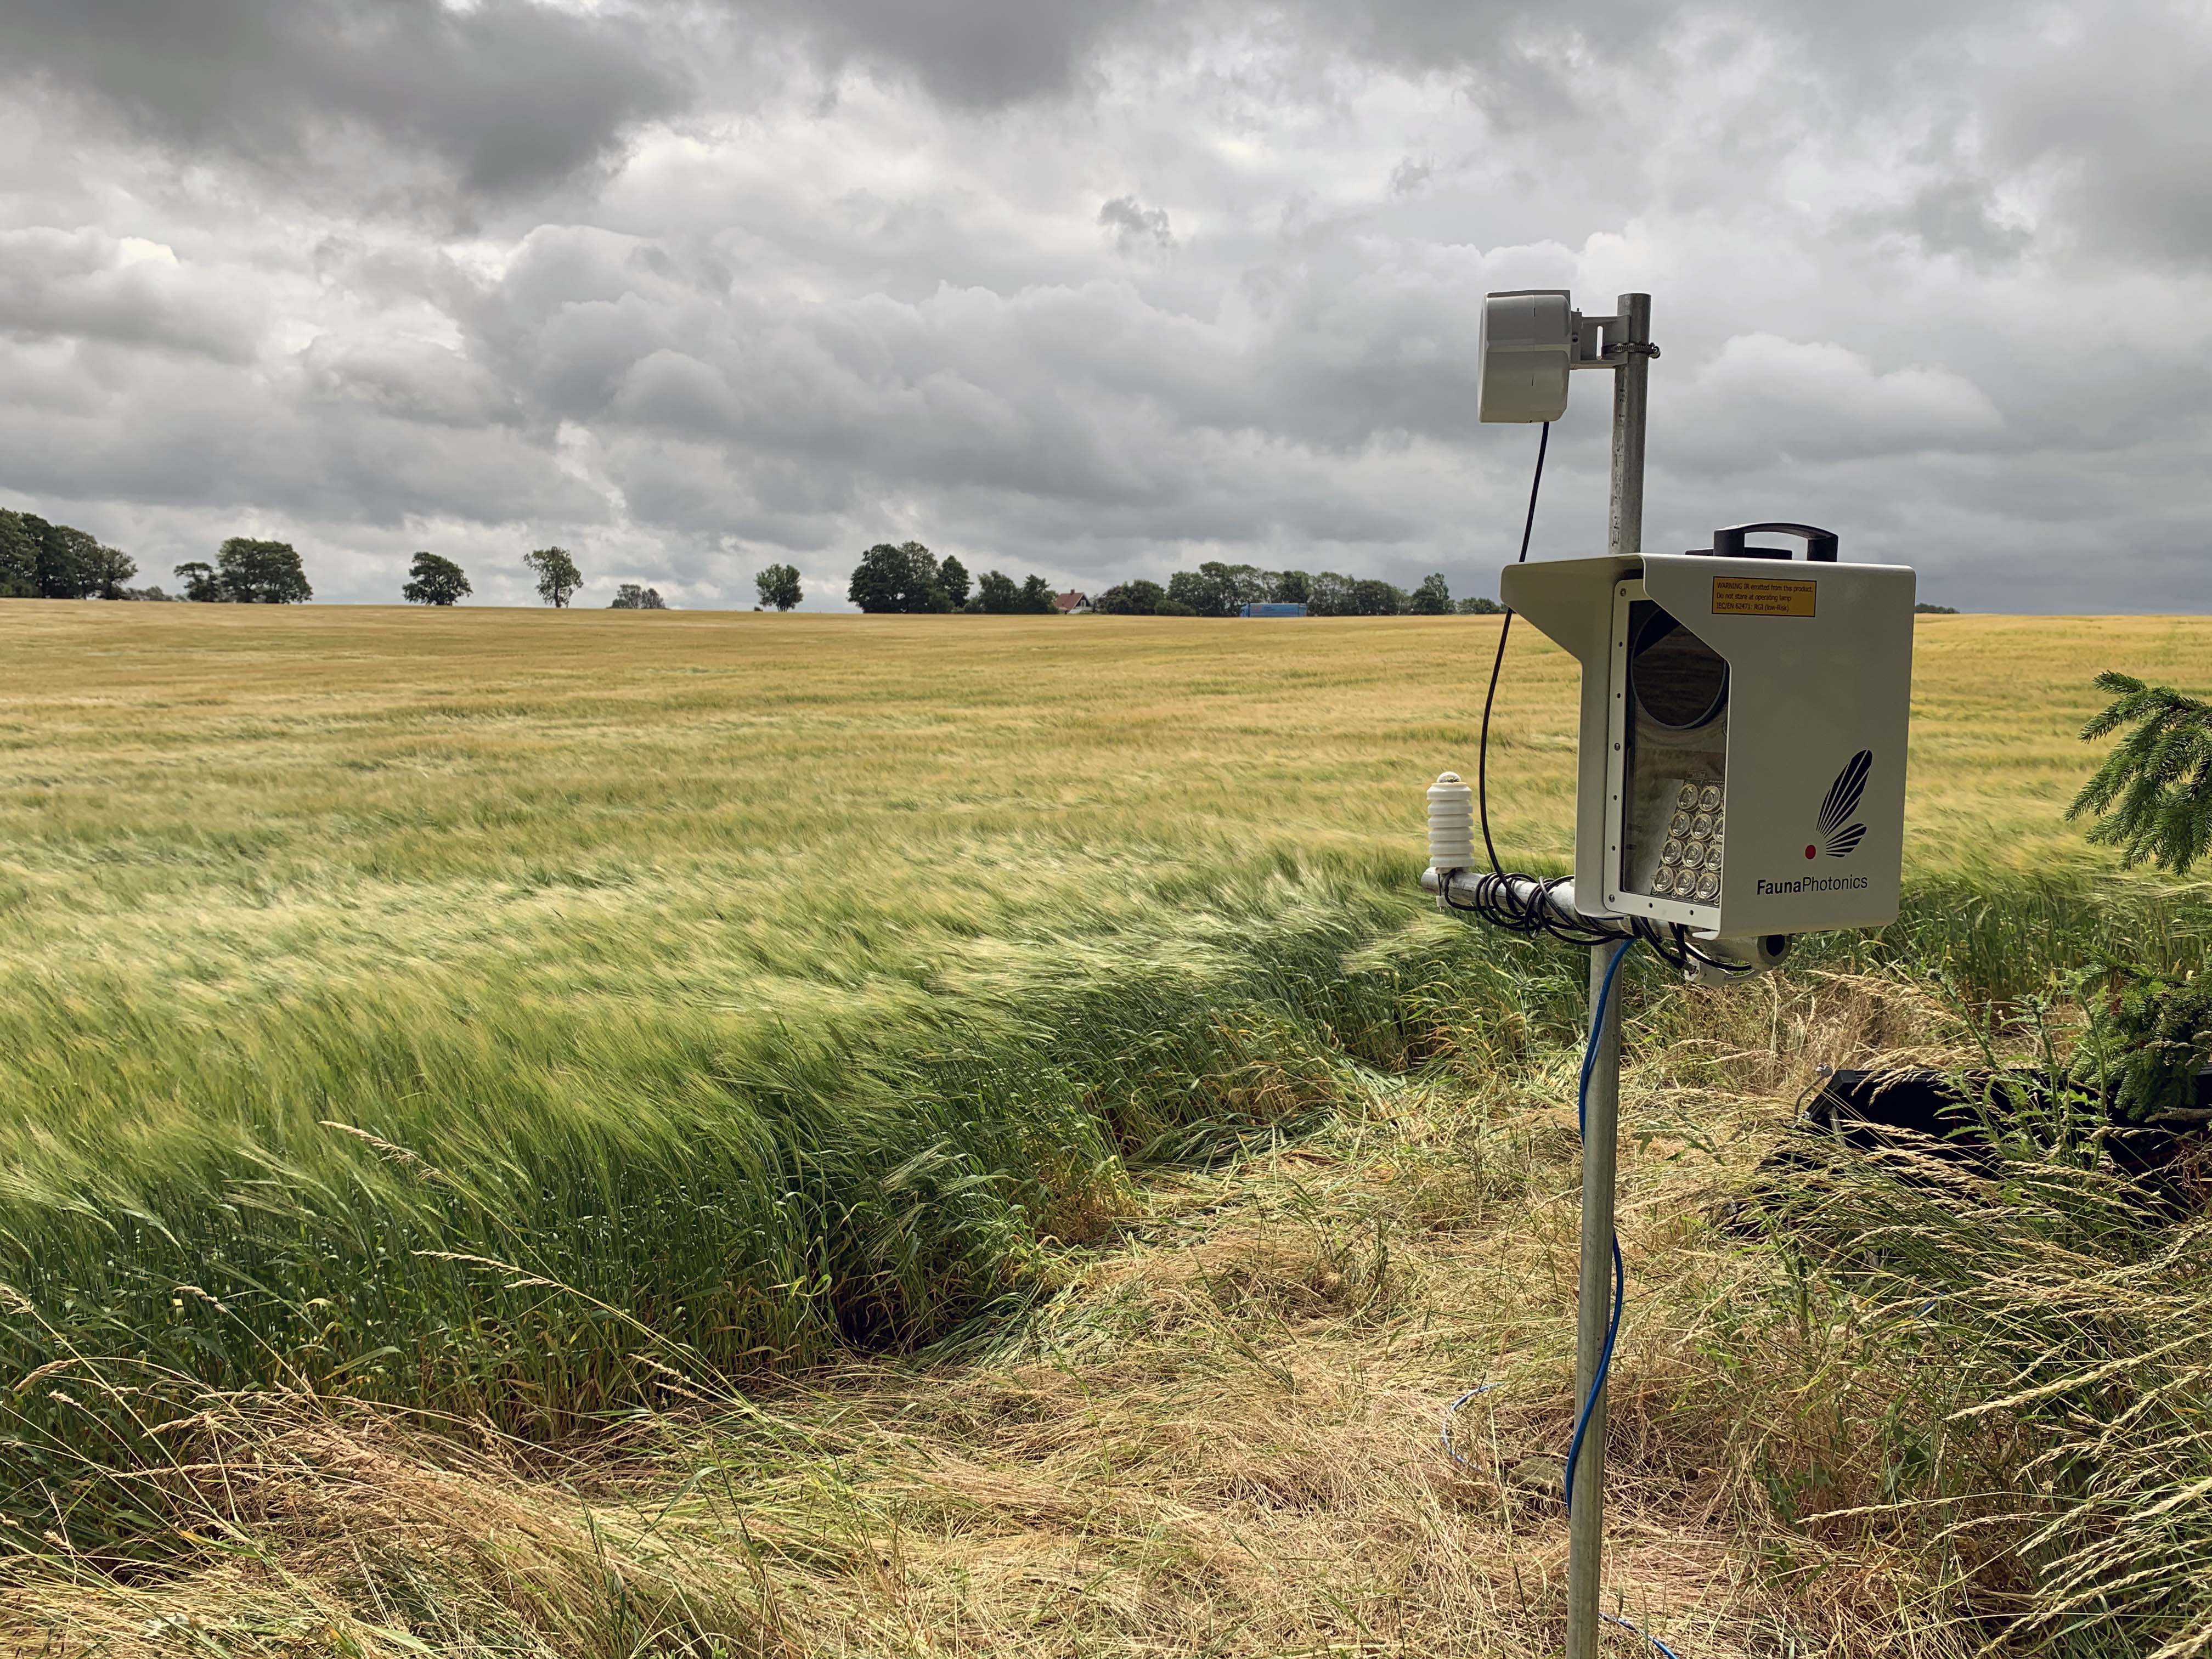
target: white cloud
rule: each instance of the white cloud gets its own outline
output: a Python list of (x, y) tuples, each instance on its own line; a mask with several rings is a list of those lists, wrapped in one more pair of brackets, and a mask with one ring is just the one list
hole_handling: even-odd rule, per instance
[[(1533, 434), (1473, 422), (1474, 318), (1486, 289), (1565, 284), (1594, 312), (1628, 288), (1652, 292), (1663, 358), (1655, 368), (1648, 544), (1698, 545), (1716, 524), (1768, 516), (1833, 523), (1850, 551), (1914, 559), (1933, 598), (2064, 608), (2196, 605), (2205, 412), (2193, 364), (2212, 337), (2212, 222), (2198, 211), (2206, 20), (2143, 5), (2021, 18), (1995, 4), (1649, 8), (1596, 0), (1471, 9), (1413, 0), (1270, 10), (1012, 0), (576, 5), (404, 0), (370, 18), (363, 0), (184, 0), (155, 38), (97, 28), (102, 7), (40, 0), (0, 27), (25, 88), (0, 121), (0, 493), (132, 547), (149, 570), (248, 526), (298, 541), (323, 597), (391, 599), (415, 546), (462, 557), (483, 598), (524, 599), (520, 552), (557, 539), (599, 580), (649, 580), (684, 602), (749, 604), (758, 565), (789, 557), (830, 603), (859, 548), (889, 537), (1084, 586), (1218, 556), (1490, 590), (1515, 544)], [(1605, 395), (1586, 375), (1554, 442), (1537, 551), (1578, 552), (1602, 538)], [(242, 113), (235, 94), (283, 70), (286, 94)]]
[(1910, 364), (1881, 372), (1865, 358), (1835, 343), (1793, 341), (1765, 332), (1733, 336), (1691, 376), (1675, 416), (1682, 434), (1671, 446), (1677, 459), (1717, 471), (1750, 471), (1786, 458), (1851, 460), (1985, 447), (2003, 431), (2003, 417), (1988, 395), (1966, 378), (1944, 368)]

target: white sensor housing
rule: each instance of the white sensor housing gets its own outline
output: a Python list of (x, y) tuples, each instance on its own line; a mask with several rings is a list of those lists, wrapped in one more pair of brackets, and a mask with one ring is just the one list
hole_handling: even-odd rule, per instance
[(1479, 331), (1478, 419), (1486, 422), (1541, 422), (1557, 420), (1565, 412), (1574, 343), (1570, 293), (1565, 289), (1498, 292), (1486, 297)]
[(1508, 566), (1501, 576), (1504, 601), (1578, 659), (1583, 668), (1574, 894), (1582, 914), (1647, 916), (1706, 935), (1760, 936), (1880, 926), (1895, 919), (1899, 898), (1915, 575), (1908, 567), (1836, 564), (1834, 537), (1802, 526), (1765, 526), (1717, 532), (1716, 546), (1741, 550), (1747, 528), (1805, 535), (1820, 562), (1786, 562), (1779, 550), (1593, 558)]
[(1443, 772), (1427, 792), (1428, 845), (1431, 869), (1441, 872), (1464, 871), (1475, 868), (1474, 793), (1455, 772)]

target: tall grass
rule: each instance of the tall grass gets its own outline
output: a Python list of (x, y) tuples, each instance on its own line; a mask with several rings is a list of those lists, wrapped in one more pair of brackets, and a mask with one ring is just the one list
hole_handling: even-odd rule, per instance
[[(1210, 1158), (1252, 1132), (1326, 1109), (1344, 1066), (1403, 1069), (1482, 1029), (1536, 1041), (1568, 1033), (1579, 1005), (1580, 962), (1447, 925), (1414, 900), (1420, 783), (1466, 753), (1468, 681), (1488, 623), (1327, 624), (1298, 632), (1055, 620), (996, 627), (732, 617), (333, 615), (21, 605), (0, 615), (13, 665), (0, 722), (0, 1258), (9, 1434), (0, 1513), (93, 1550), (128, 1553), (166, 1537), (161, 1509), (100, 1472), (163, 1465), (168, 1418), (209, 1389), (287, 1387), (428, 1407), (545, 1438), (673, 1397), (696, 1381), (922, 1340), (1036, 1291), (1050, 1241), (1089, 1236), (1125, 1206), (1132, 1161)], [(2158, 889), (2055, 875), (2043, 812), (2078, 780), (2070, 702), (1991, 713), (1945, 666), (2107, 651), (2112, 625), (1987, 623), (1925, 631), (1912, 909), (1884, 939), (1826, 945), (1827, 961), (1930, 966), (1984, 999), (2021, 994), (2057, 962), (2125, 945), (2200, 952), (2203, 936)], [(1503, 717), (1497, 772), (1513, 845), (1557, 858), (1569, 815), (1568, 666), (1548, 647), (1526, 656)], [(2194, 649), (2197, 637), (2147, 623), (2130, 637), (2146, 653)]]
[[(7, 1362), (19, 1376), (73, 1355), (131, 1391), (91, 1392), (64, 1366), (14, 1400), (7, 1499), (20, 1519), (52, 1524), (58, 1492), (97, 1496), (94, 1508), (67, 1511), (87, 1546), (121, 1544), (132, 1525), (86, 1462), (158, 1462), (164, 1399), (188, 1400), (205, 1387), (289, 1386), (420, 1406), (543, 1437), (572, 1432), (595, 1416), (678, 1395), (678, 1380), (806, 1363), (840, 1346), (894, 1346), (927, 1339), (1023, 1286), (1042, 1241), (1089, 1233), (1121, 1202), (1124, 1158), (1188, 1157), (1329, 1102), (1329, 1068), (1346, 1057), (1395, 1066), (1437, 1029), (1522, 1017), (1521, 1000), (1456, 931), (1370, 889), (1279, 879), (1222, 893), (1158, 937), (1072, 936), (949, 977), (951, 1012), (917, 1008), (890, 1031), (833, 1028), (737, 1046), (704, 1023), (667, 1018), (574, 1038), (520, 995), (501, 1006), (499, 1042), (485, 1044), (410, 987), (361, 1006), (310, 998), (204, 1037), (186, 1067), (189, 1109), (166, 1102), (127, 1131), (49, 1120), (0, 1193), (8, 1224), (1, 1277), (23, 1298), (4, 1326)], [(108, 1075), (73, 1073), (75, 1087), (130, 1087), (129, 1055)]]

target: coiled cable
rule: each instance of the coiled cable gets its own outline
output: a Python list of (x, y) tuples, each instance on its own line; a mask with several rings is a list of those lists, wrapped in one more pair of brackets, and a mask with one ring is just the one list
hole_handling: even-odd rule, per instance
[[(1550, 895), (1569, 878), (1542, 878), (1504, 870), (1492, 839), (1487, 811), (1487, 750), (1495, 699), (1515, 612), (1505, 609), (1485, 698), (1480, 731), (1475, 797), (1477, 818), (1491, 873), (1439, 872), (1439, 896), (1449, 908), (1471, 914), (1503, 931), (1526, 936), (1545, 935), (1571, 945), (1592, 946), (1619, 939), (1645, 941), (1672, 969), (1688, 974), (1695, 964), (1734, 975), (1753, 972), (1748, 965), (1713, 956), (1698, 948), (1683, 925), (1641, 917), (1562, 919)], [(1516, 564), (1527, 562), (1547, 449), (1550, 422), (1542, 425)]]

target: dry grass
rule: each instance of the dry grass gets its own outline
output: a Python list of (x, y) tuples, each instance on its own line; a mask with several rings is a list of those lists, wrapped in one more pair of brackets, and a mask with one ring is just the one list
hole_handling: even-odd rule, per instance
[[(1456, 1060), (1414, 1077), (1358, 1079), (1328, 1129), (1203, 1174), (1161, 1178), (1118, 1248), (1068, 1257), (1066, 1289), (981, 1352), (908, 1365), (849, 1364), (751, 1400), (634, 1421), (560, 1458), (488, 1436), (474, 1446), (386, 1415), (263, 1400), (216, 1405), (197, 1443), (207, 1465), (171, 1502), (208, 1541), (200, 1565), (133, 1586), (40, 1571), (4, 1603), (19, 1643), (143, 1655), (176, 1651), (185, 1628), (203, 1650), (248, 1653), (665, 1653), (799, 1656), (1533, 1655), (1553, 1652), (1565, 1586), (1565, 1516), (1541, 1483), (1570, 1427), (1576, 1168), (1567, 1053), (1516, 1062), (1471, 1030)], [(1632, 1293), (1613, 1401), (1610, 1604), (1698, 1658), (1966, 1652), (1925, 1540), (1857, 1528), (1808, 1528), (1775, 1510), (1771, 1478), (1821, 1468), (1831, 1507), (1863, 1498), (1870, 1477), (1828, 1389), (1790, 1412), (1826, 1359), (1771, 1310), (1782, 1270), (1706, 1218), (1778, 1129), (1814, 1063), (1958, 1051), (1949, 1017), (1910, 986), (1829, 975), (1731, 998), (1680, 992), (1632, 1026), (1622, 1227)], [(1498, 1384), (1453, 1419), (1461, 1468), (1438, 1445), (1444, 1406), (1480, 1380)]]

